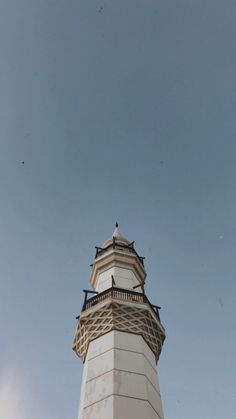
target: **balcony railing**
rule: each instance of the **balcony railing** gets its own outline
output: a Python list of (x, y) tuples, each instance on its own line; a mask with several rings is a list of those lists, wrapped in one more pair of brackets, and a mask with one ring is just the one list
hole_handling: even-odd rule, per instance
[(147, 297), (144, 293), (140, 293), (130, 290), (112, 287), (100, 293), (96, 293), (93, 297), (88, 298), (88, 295), (91, 291), (84, 290), (85, 294), (84, 305), (83, 303), (82, 311), (89, 309), (102, 302), (109, 298), (136, 303), (144, 304), (148, 304), (157, 317), (160, 322), (159, 310), (161, 307), (151, 304)]
[(107, 252), (109, 250), (113, 248), (113, 249), (120, 250), (128, 252), (135, 254), (138, 259), (143, 266), (144, 266), (144, 261), (145, 257), (141, 257), (136, 251), (134, 247), (134, 242), (132, 242), (126, 245), (117, 241), (116, 240), (114, 236), (113, 238), (113, 242), (104, 248), (98, 247), (96, 245), (96, 252), (95, 259), (100, 256)]

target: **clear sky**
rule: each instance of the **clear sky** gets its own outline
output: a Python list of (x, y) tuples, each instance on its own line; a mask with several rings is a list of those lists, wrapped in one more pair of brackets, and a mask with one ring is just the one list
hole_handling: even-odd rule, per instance
[(121, 233), (129, 239), (135, 240), (137, 252), (146, 257), (147, 293), (153, 303), (162, 306), (161, 314), (167, 337), (159, 363), (160, 382), (166, 419), (234, 419), (236, 408), (236, 317), (235, 313), (236, 205), (236, 123), (235, 119), (236, 99), (236, 1), (231, 0), (0, 0), (0, 256), (0, 419), (77, 419), (82, 363), (71, 350), (76, 325), (75, 316), (80, 313), (83, 288), (87, 288), (94, 248), (112, 234), (115, 222), (119, 221)]

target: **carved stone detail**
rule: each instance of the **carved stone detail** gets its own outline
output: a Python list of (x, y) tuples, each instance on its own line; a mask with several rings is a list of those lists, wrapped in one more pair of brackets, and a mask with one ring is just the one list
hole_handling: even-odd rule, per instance
[(141, 335), (155, 355), (156, 361), (158, 360), (165, 337), (164, 330), (158, 319), (154, 317), (147, 306), (142, 308), (138, 307), (134, 304), (127, 305), (118, 303), (117, 301), (109, 300), (104, 304), (90, 310), (87, 310), (83, 312), (79, 320), (76, 334), (74, 340), (73, 349), (80, 358), (85, 361), (86, 356), (89, 344), (91, 341), (107, 333), (112, 330), (114, 330)]

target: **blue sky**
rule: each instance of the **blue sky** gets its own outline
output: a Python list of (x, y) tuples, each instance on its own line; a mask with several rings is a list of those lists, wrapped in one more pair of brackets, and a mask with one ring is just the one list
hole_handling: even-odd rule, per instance
[(236, 105), (235, 0), (201, 0), (115, 0), (2, 0), (0, 6), (0, 249), (0, 321), (1, 339), (0, 378), (0, 419), (64, 419), (77, 417), (82, 364), (70, 349), (76, 325), (75, 317), (81, 311), (82, 289), (87, 287), (95, 245), (100, 245), (113, 231), (115, 222), (119, 221), (121, 234), (136, 242), (137, 251), (146, 257), (147, 295), (153, 303), (162, 306), (161, 314), (167, 337), (159, 363), (160, 382), (166, 419), (212, 419), (233, 418), (236, 410), (236, 374), (235, 360), (236, 344), (235, 287), (236, 230), (235, 109)]

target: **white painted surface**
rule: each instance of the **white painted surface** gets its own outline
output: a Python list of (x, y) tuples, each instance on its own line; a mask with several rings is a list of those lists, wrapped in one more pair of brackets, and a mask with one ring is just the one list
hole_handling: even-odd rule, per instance
[(147, 401), (126, 398), (113, 395), (87, 408), (84, 412), (83, 419), (141, 419), (161, 419), (157, 413), (153, 409)]
[(150, 405), (147, 401), (133, 399), (116, 396), (114, 396), (113, 403), (113, 414), (112, 419), (162, 419), (154, 409)]
[[(111, 396), (107, 398), (102, 400), (95, 404), (88, 407), (88, 408), (84, 409), (83, 414), (80, 418), (87, 419), (113, 419), (114, 417), (114, 398), (115, 397)], [(124, 419), (121, 417), (117, 416), (117, 419)]]
[(162, 405), (160, 395), (154, 355), (146, 343), (141, 336), (116, 331), (112, 331), (95, 340), (90, 343), (84, 367), (84, 371), (82, 383), (79, 419), (163, 419)]
[[(139, 282), (133, 271), (129, 269), (125, 269), (120, 267), (112, 267), (98, 274), (95, 287), (95, 291), (99, 292), (99, 293), (103, 291), (112, 287), (112, 275), (113, 277), (115, 282), (115, 286), (119, 288), (123, 288), (131, 290), (133, 289), (133, 287), (139, 284)], [(139, 287), (134, 291), (138, 292), (142, 292), (141, 287)]]
[(114, 335), (114, 343), (115, 347), (120, 349), (127, 350), (144, 354), (154, 368), (156, 368), (156, 363), (154, 354), (146, 343), (140, 335), (131, 334), (122, 332), (116, 331)]
[[(136, 276), (137, 281), (134, 279), (134, 285), (139, 283), (142, 284), (146, 277), (146, 273), (143, 265), (138, 257), (131, 251), (125, 251), (122, 249), (111, 249), (96, 258), (95, 258), (92, 269), (90, 277), (90, 282), (93, 289), (98, 290), (99, 288), (99, 282), (103, 282), (109, 279), (110, 275), (114, 270), (118, 269), (122, 269), (126, 271), (125, 275), (117, 273), (117, 277), (121, 277), (117, 280), (120, 281), (124, 280), (129, 284), (124, 286), (129, 289), (133, 280)], [(105, 274), (106, 279), (105, 280), (103, 274)], [(132, 273), (132, 277), (130, 277), (130, 273)]]

